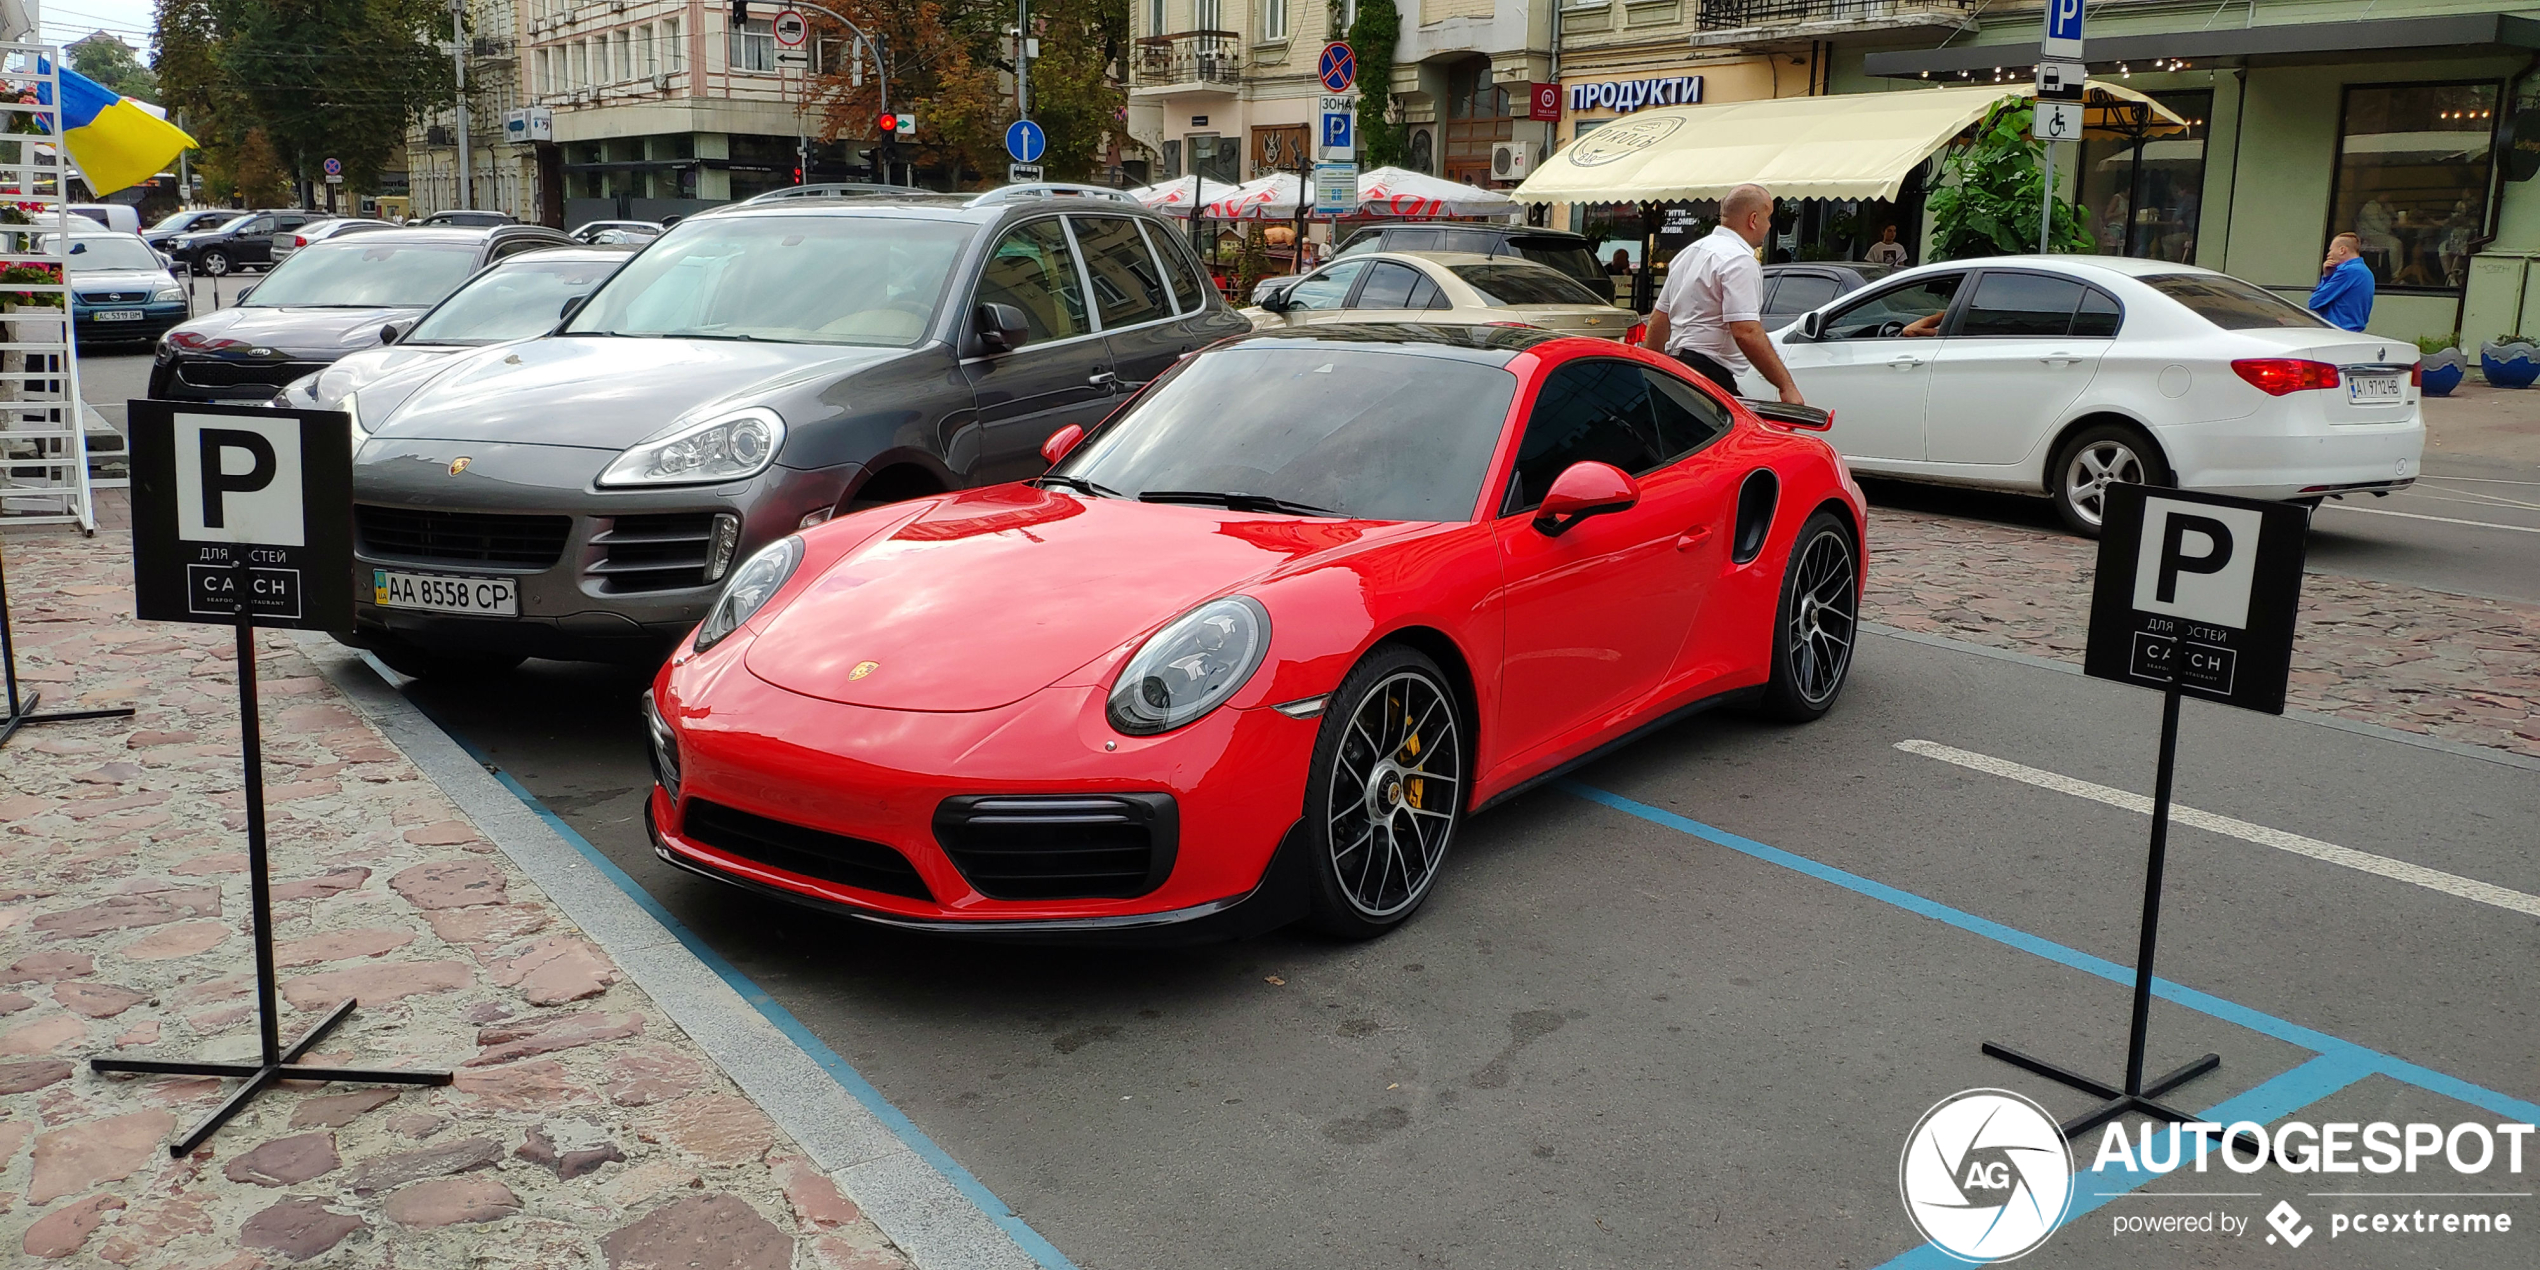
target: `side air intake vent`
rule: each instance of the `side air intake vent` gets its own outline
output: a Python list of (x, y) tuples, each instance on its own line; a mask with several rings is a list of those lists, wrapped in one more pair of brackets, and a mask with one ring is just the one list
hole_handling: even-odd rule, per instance
[(1732, 559), (1735, 564), (1743, 565), (1752, 562), (1761, 552), (1769, 534), (1778, 499), (1779, 481), (1770, 469), (1759, 469), (1749, 475), (1742, 487), (1738, 499), (1735, 534), (1732, 543)]

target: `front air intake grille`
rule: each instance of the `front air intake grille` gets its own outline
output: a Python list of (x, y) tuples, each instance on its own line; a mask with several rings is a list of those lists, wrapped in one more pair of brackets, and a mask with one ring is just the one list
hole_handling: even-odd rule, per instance
[(599, 580), (603, 592), (630, 593), (705, 586), (716, 518), (710, 512), (620, 516), (590, 541), (600, 554), (584, 571)]
[(946, 799), (933, 818), (937, 841), (964, 876), (982, 895), (1001, 900), (1131, 898), (1151, 893), (1169, 877), (1177, 849), (1178, 823), (1176, 803), (1166, 794), (1089, 794), (1081, 795), (979, 796)]
[(803, 827), (691, 798), (686, 802), (681, 819), (683, 836), (725, 853), (799, 875), (861, 889), (929, 902), (934, 898), (908, 859), (887, 845)]
[(244, 361), (184, 361), (177, 365), (178, 376), (187, 385), (206, 388), (223, 388), (249, 386), (270, 386), (278, 388), (326, 368), (327, 363), (299, 361), (248, 362)]
[(355, 517), (360, 553), (368, 559), (451, 565), (484, 565), (539, 569), (552, 567), (561, 557), (571, 526), (570, 517), (468, 513), (356, 504)]

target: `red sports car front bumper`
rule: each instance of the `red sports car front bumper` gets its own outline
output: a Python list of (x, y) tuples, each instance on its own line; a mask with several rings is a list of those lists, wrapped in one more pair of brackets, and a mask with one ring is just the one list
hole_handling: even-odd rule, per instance
[(1109, 725), (1100, 687), (1053, 686), (997, 710), (945, 713), (859, 707), (796, 694), (758, 679), (731, 658), (711, 675), (711, 708), (684, 706), (680, 668), (667, 668), (651, 691), (675, 752), (655, 757), (661, 776), (646, 808), (657, 853), (670, 864), (764, 893), (906, 928), (1013, 935), (1127, 932), (1225, 918), (1250, 930), (1285, 919), (1289, 888), (1263, 885), (1283, 841), (1299, 820), (1318, 723), (1263, 709), (1221, 708), (1187, 727), (1156, 737), (1124, 737)]

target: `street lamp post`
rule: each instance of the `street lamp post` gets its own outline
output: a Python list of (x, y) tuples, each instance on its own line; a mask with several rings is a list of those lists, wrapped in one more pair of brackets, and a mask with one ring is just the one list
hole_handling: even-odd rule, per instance
[[(858, 37), (864, 47), (871, 51), (877, 78), (878, 110), (886, 113), (889, 109), (887, 60), (887, 45), (864, 31), (860, 26), (836, 12), (820, 5), (793, 0), (790, 7), (817, 12), (835, 21)], [(806, 161), (805, 168), (807, 181), (808, 165)]]
[(464, 21), (464, 0), (449, 0), (448, 6), (452, 21), (453, 38), (451, 46), (456, 84), (456, 148), (457, 164), (456, 189), (458, 205), (463, 208), (473, 208), (471, 174), (470, 129), (466, 82), (466, 39)]

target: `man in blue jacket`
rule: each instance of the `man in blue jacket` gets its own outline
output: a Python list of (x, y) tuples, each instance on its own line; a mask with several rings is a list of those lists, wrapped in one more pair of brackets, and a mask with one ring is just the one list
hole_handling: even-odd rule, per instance
[(2366, 328), (2375, 297), (2375, 280), (2370, 268), (2360, 257), (2361, 240), (2357, 234), (2348, 232), (2335, 235), (2323, 265), (2323, 276), (2310, 296), (2307, 307), (2330, 324), (2346, 330), (2360, 332)]

